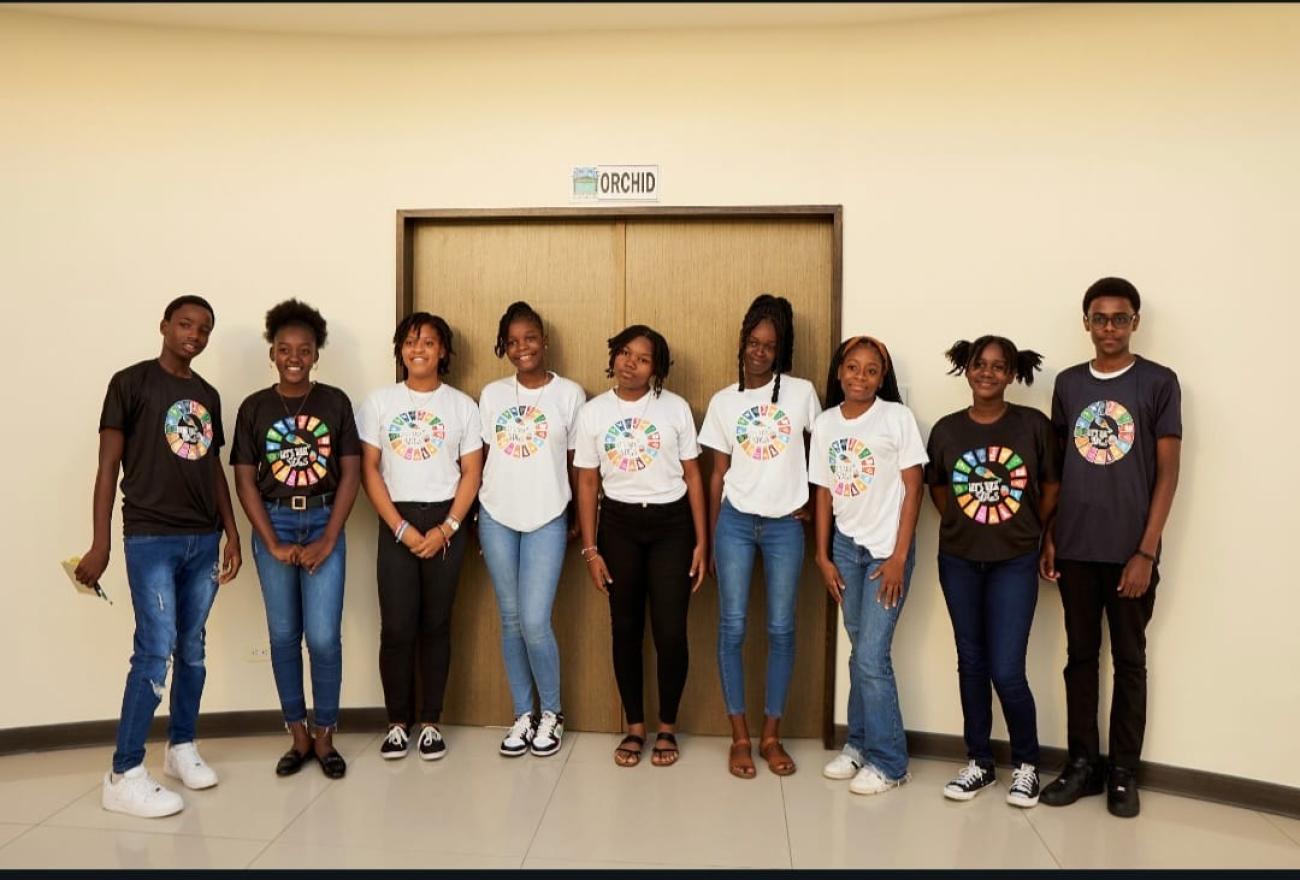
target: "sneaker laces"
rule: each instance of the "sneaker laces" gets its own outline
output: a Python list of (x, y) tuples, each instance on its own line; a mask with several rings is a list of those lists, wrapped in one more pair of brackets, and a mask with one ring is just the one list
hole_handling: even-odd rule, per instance
[(507, 739), (524, 739), (527, 733), (532, 727), (532, 718), (531, 713), (524, 713), (517, 717), (507, 735)]
[(958, 773), (957, 777), (953, 780), (953, 784), (965, 787), (983, 780), (987, 772), (976, 762), (972, 760)]
[(547, 712), (542, 715), (541, 720), (535, 733), (535, 739), (547, 740), (553, 738), (554, 731), (558, 724), (558, 716), (553, 713)]
[(426, 725), (422, 730), (419, 739), (419, 743), (421, 747), (431, 746), (436, 741), (441, 741), (442, 737), (439, 731), (434, 727), (430, 725)]
[(1033, 791), (1033, 784), (1037, 776), (1036, 768), (1028, 764), (1023, 764), (1012, 770), (1012, 779), (1011, 790), (1015, 792), (1021, 792), (1028, 793)]
[(405, 729), (399, 726), (395, 725), (390, 729), (386, 738), (386, 742), (398, 747), (405, 746), (409, 738)]

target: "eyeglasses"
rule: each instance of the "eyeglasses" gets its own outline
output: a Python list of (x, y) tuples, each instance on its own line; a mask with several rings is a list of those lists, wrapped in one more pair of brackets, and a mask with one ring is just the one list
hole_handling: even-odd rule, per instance
[(1088, 316), (1088, 320), (1091, 326), (1099, 329), (1107, 325), (1108, 323), (1119, 329), (1127, 328), (1137, 316), (1135, 314), (1125, 313), (1119, 313), (1112, 315), (1108, 315), (1101, 313), (1094, 313)]

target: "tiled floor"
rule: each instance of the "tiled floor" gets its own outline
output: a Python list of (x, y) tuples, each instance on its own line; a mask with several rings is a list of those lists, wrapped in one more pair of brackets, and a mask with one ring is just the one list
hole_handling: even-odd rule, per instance
[[(279, 780), (271, 770), (288, 741), (277, 735), (203, 741), (202, 752), (222, 776), (217, 789), (184, 793), (186, 810), (163, 820), (139, 820), (105, 812), (99, 806), (99, 786), (111, 749), (95, 748), (0, 757), (0, 868), (37, 867), (480, 868), (717, 867), (988, 867), (992, 868), (1245, 867), (1300, 868), (1300, 821), (1144, 791), (1142, 816), (1129, 822), (1108, 816), (1103, 798), (1089, 798), (1068, 809), (1017, 810), (1003, 803), (1004, 786), (963, 805), (945, 800), (939, 790), (958, 765), (914, 760), (911, 783), (881, 796), (859, 797), (819, 773), (831, 754), (810, 740), (787, 743), (801, 769), (783, 780), (761, 769), (754, 780), (737, 780), (725, 772), (726, 740), (682, 735), (682, 758), (674, 768), (654, 768), (646, 757), (636, 769), (617, 768), (610, 757), (617, 736), (570, 733), (558, 757), (507, 760), (496, 754), (500, 729), (448, 728), (449, 756), (442, 762), (384, 761), (378, 755), (379, 734), (345, 734), (337, 742), (350, 764), (346, 779), (332, 783), (310, 764), (294, 777)], [(161, 748), (151, 747), (148, 765), (161, 777)]]

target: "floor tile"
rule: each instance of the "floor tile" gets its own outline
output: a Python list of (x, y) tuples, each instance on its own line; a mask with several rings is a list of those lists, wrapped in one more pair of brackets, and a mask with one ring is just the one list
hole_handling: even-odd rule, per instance
[(525, 869), (548, 870), (609, 870), (613, 871), (633, 869), (660, 870), (690, 870), (695, 866), (684, 864), (662, 864), (608, 861), (580, 861), (569, 859), (555, 859), (528, 857), (521, 866)]
[(1084, 798), (1067, 808), (1040, 807), (1030, 812), (1029, 820), (1062, 867), (1083, 869), (1146, 868), (1300, 868), (1300, 848), (1276, 825), (1260, 813), (1146, 790), (1141, 793), (1141, 814), (1133, 819), (1119, 819), (1107, 813), (1105, 795)]
[(40, 826), (0, 849), (0, 868), (83, 869), (127, 868), (244, 868), (265, 846), (265, 841), (194, 837), (186, 835)]
[[(142, 819), (102, 810), (99, 785), (46, 821), (52, 826), (111, 829), (263, 840), (273, 840), (314, 799), (329, 787), (350, 786), (352, 767), (345, 779), (334, 781), (325, 777), (314, 762), (305, 764), (299, 773), (283, 779), (274, 775), (275, 762), (291, 743), (286, 735), (271, 736), (240, 737), (198, 742), (203, 757), (219, 773), (220, 783), (209, 790), (191, 791), (162, 773), (163, 749), (151, 749), (145, 765), (161, 784), (180, 792), (187, 807), (179, 814), (159, 819)], [(336, 747), (350, 762), (377, 738), (374, 734), (339, 734), (335, 739)]]
[(103, 776), (111, 767), (112, 746), (92, 748), (36, 752), (0, 757), (0, 822), (36, 824), (69, 805), (92, 789), (97, 791)]
[(520, 866), (520, 857), (516, 856), (440, 853), (355, 847), (336, 847), (282, 842), (278, 841), (271, 844), (249, 867), (261, 869), (353, 869), (376, 868), (409, 869), (514, 869)]
[(619, 862), (623, 863), (782, 868), (790, 866), (779, 778), (762, 771), (755, 779), (743, 780), (730, 776), (726, 769), (728, 738), (680, 736), (681, 758), (673, 767), (656, 767), (650, 764), (649, 748), (637, 768), (616, 767), (610, 755), (620, 736), (588, 733), (572, 754), (528, 854), (529, 860), (572, 860), (576, 852), (591, 863)]
[(1270, 814), (1263, 814), (1270, 822), (1280, 829), (1293, 841), (1300, 847), (1300, 819), (1298, 819)]
[(31, 825), (12, 823), (0, 823), (0, 849), (34, 826)]

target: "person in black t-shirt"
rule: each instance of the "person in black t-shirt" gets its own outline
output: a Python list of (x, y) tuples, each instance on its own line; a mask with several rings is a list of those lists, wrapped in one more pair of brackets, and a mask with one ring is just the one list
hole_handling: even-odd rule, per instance
[(956, 639), (959, 681), (969, 765), (943, 788), (946, 798), (968, 801), (996, 781), (990, 742), (992, 707), (990, 684), (997, 690), (1010, 735), (1014, 770), (1006, 802), (1017, 807), (1033, 807), (1039, 800), (1037, 713), (1025, 672), (1027, 646), (1039, 591), (1037, 570), (1042, 522), (1053, 513), (1059, 488), (1059, 455), (1048, 418), (1037, 410), (1007, 402), (1003, 394), (1013, 380), (1030, 385), (1042, 359), (1035, 351), (1020, 351), (1005, 337), (983, 336), (973, 342), (959, 341), (946, 353), (955, 374), (964, 374), (972, 392), (972, 405), (942, 418), (931, 431), (928, 446), (927, 484), (941, 519), (938, 565), (940, 580)]
[[(109, 562), (111, 516), (118, 471), (122, 469), (124, 552), (135, 618), (134, 649), (125, 688), (112, 769), (103, 779), (101, 803), (104, 809), (142, 817), (168, 816), (184, 808), (180, 795), (159, 785), (144, 767), (145, 738), (164, 689), (168, 666), (174, 663), (167, 748), (163, 770), (193, 789), (215, 786), (218, 776), (201, 758), (193, 741), (205, 676), (204, 627), (219, 585), (234, 579), (241, 565), (240, 539), (219, 454), (224, 441), (219, 394), (190, 367), (191, 361), (205, 349), (215, 320), (211, 306), (199, 296), (182, 296), (167, 304), (161, 324), (162, 349), (158, 359), (142, 361), (115, 374), (109, 384), (100, 419), (98, 465), (93, 494), (93, 543), (75, 570), (76, 579), (88, 586), (99, 581)], [(227, 536), (224, 553), (219, 556), (221, 531)]]
[[(236, 492), (254, 530), (253, 549), (266, 609), (273, 672), (285, 723), (294, 740), (275, 768), (278, 776), (291, 775), (313, 754), (327, 777), (342, 778), (347, 764), (331, 743), (337, 722), (342, 669), (341, 636), (346, 550), (344, 526), (359, 490), (361, 448), (350, 401), (342, 390), (311, 380), (310, 374), (327, 339), (326, 321), (316, 309), (291, 298), (266, 312), (265, 333), (279, 382), (250, 396), (240, 405), (230, 459), (236, 475)], [(305, 635), (310, 657), (316, 731), (309, 733), (303, 683), (302, 644)]]
[[(1180, 386), (1175, 372), (1130, 352), (1130, 337), (1140, 324), (1140, 297), (1134, 285), (1121, 278), (1103, 278), (1090, 287), (1083, 298), (1084, 326), (1090, 333), (1097, 357), (1058, 374), (1052, 403), (1052, 422), (1063, 451), (1062, 491), (1056, 516), (1046, 530), (1040, 568), (1042, 577), (1059, 582), (1067, 635), (1068, 661), (1063, 675), (1066, 683), (1069, 766), (1043, 792), (1042, 803), (1063, 807), (1083, 796), (1108, 792), (1108, 808), (1113, 815), (1130, 818), (1140, 812), (1136, 778), (1146, 721), (1146, 628), (1153, 611), (1162, 533), (1171, 509), (1178, 479), (1182, 435)], [(1099, 655), (1102, 611), (1108, 619), (1114, 675), (1109, 741), (1110, 774), (1105, 777), (1097, 728)]]

